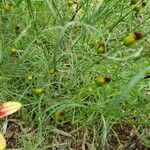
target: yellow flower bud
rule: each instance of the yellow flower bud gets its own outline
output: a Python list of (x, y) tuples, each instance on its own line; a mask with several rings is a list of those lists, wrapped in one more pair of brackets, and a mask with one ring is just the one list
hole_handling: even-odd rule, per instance
[[(1, 104), (0, 105), (0, 118), (2, 118), (14, 113), (19, 110), (22, 106), (22, 104), (18, 102), (8, 101), (10, 102), (8, 102)], [(2, 134), (1, 132), (0, 134), (0, 150), (4, 150), (6, 147), (6, 143), (5, 139)]]
[(109, 77), (97, 77), (96, 79), (96, 83), (98, 86), (102, 86), (110, 82), (111, 80), (111, 78)]
[(36, 88), (34, 91), (34, 92), (36, 95), (40, 96), (45, 93), (44, 89), (42, 88)]
[(15, 48), (13, 48), (10, 50), (12, 54), (16, 54), (17, 53), (17, 49)]
[(61, 121), (64, 120), (64, 113), (65, 115), (64, 111), (57, 111), (54, 113), (54, 117), (57, 121)]
[(69, 7), (70, 7), (75, 4), (77, 4), (77, 1), (75, 0), (66, 0)]
[(97, 53), (104, 53), (108, 51), (108, 45), (104, 42), (106, 41), (100, 40), (98, 44), (99, 44), (99, 46), (97, 50)]
[(12, 10), (12, 5), (13, 7), (12, 3), (6, 3), (4, 6), (5, 13), (6, 12), (8, 12)]
[(55, 68), (51, 68), (49, 71), (49, 74), (53, 76), (56, 75), (57, 71)]
[(74, 1), (72, 0), (67, 0), (67, 3), (70, 8), (74, 3)]
[(31, 76), (30, 74), (27, 78), (28, 81), (31, 81), (33, 78), (32, 74)]
[(97, 49), (98, 54), (99, 53), (104, 53), (105, 51), (105, 47), (101, 46)]
[(143, 34), (138, 32), (135, 32), (125, 38), (123, 41), (123, 44), (127, 46), (134, 44), (135, 42), (142, 39), (143, 38)]
[(140, 3), (136, 4), (135, 3), (133, 10), (137, 12), (139, 12), (142, 8), (142, 4)]

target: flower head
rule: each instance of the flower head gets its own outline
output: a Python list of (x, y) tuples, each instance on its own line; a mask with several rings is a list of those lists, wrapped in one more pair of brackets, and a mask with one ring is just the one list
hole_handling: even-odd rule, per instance
[(7, 103), (0, 104), (0, 118), (2, 118), (16, 112), (17, 111), (21, 108), (22, 104), (18, 102), (14, 102), (10, 101), (11, 102), (5, 102)]
[(13, 7), (12, 3), (6, 3), (4, 6), (5, 13), (6, 12), (10, 12), (12, 9), (12, 5)]
[(100, 41), (99, 44), (99, 45), (97, 49), (97, 53), (105, 53), (107, 50), (107, 46), (104, 41)]
[(34, 91), (34, 93), (38, 96), (40, 96), (44, 94), (45, 92), (46, 91), (42, 88), (36, 88)]
[(129, 35), (123, 40), (123, 44), (127, 46), (131, 45), (137, 42), (137, 41), (142, 39), (143, 38), (143, 34), (139, 32), (135, 32)]
[[(7, 103), (0, 104), (0, 118), (2, 118), (14, 113), (20, 109), (22, 105), (22, 104), (18, 102), (14, 102), (10, 101), (11, 102), (5, 102)], [(0, 150), (4, 150), (6, 147), (6, 142), (4, 137), (2, 133), (0, 133)]]
[(69, 7), (70, 7), (75, 4), (77, 4), (77, 1), (75, 0), (67, 0), (67, 3)]
[(54, 114), (54, 118), (58, 121), (63, 121), (64, 119), (65, 112), (63, 111), (56, 111)]
[(32, 81), (33, 80), (33, 76), (31, 75), (30, 74), (27, 78), (28, 81)]
[(6, 147), (6, 142), (4, 137), (2, 133), (0, 133), (0, 150), (4, 150)]
[(17, 53), (17, 49), (15, 48), (13, 48), (10, 50), (12, 54), (16, 54)]
[(96, 83), (98, 86), (102, 86), (110, 82), (111, 80), (111, 78), (109, 77), (100, 77), (102, 76), (96, 78)]
[(56, 68), (52, 68), (49, 70), (49, 74), (52, 76), (55, 76), (57, 72)]

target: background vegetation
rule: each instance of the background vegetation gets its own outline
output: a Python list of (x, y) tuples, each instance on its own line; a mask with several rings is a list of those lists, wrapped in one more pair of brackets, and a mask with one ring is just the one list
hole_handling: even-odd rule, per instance
[[(98, 1), (90, 0), (86, 0), (74, 2), (65, 0), (20, 0), (10, 1), (2, 0), (0, 8), (1, 13), (0, 30), (0, 101), (2, 102), (11, 100), (20, 101), (24, 106), (22, 110), (16, 115), (1, 121), (1, 127), (7, 123), (7, 128), (6, 137), (9, 142), (8, 147), (20, 147), (26, 150), (51, 149), (81, 149), (111, 149), (109, 145), (122, 149), (124, 148), (118, 132), (120, 126), (127, 126), (127, 129), (131, 128), (134, 133), (146, 147), (150, 146), (149, 136), (150, 115), (150, 105), (149, 101), (150, 93), (150, 88), (149, 79), (144, 79), (145, 75), (150, 74), (149, 48), (150, 50), (150, 6), (149, 2), (137, 12), (134, 5), (131, 5), (131, 0), (102, 0)], [(144, 38), (131, 46), (127, 46), (123, 44), (123, 39), (134, 32), (138, 32), (143, 34)], [(100, 86), (95, 83), (96, 77), (107, 77), (112, 78), (110, 82), (104, 85)], [(109, 143), (109, 138), (113, 133), (116, 142)], [(104, 46), (102, 51), (97, 51), (102, 42)]]

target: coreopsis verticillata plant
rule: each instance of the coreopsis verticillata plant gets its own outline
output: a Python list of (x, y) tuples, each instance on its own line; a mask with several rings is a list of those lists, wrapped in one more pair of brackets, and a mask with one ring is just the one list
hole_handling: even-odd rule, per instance
[[(3, 118), (9, 115), (14, 113), (20, 109), (22, 105), (21, 103), (17, 102), (9, 101), (11, 102), (8, 102), (0, 104), (0, 118)], [(0, 133), (0, 150), (4, 150), (6, 147), (6, 141), (2, 133)]]

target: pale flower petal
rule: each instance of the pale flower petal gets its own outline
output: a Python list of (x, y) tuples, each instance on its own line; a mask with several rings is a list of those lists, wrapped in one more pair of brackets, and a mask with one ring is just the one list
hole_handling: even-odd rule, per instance
[(5, 102), (7, 103), (0, 104), (0, 118), (2, 118), (9, 115), (14, 113), (20, 109), (22, 105), (22, 104), (18, 102), (14, 102), (10, 101), (11, 102)]
[(5, 139), (2, 134), (1, 132), (0, 134), (0, 150), (4, 150), (6, 147), (6, 143)]

